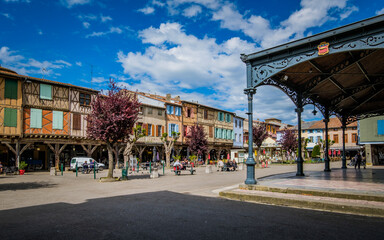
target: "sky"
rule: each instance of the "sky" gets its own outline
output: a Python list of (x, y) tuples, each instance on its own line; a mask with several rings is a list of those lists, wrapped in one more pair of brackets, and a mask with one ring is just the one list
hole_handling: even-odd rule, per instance
[[(73, 0), (0, 0), (0, 65), (14, 70), (20, 74), (83, 86), (99, 90), (106, 89), (109, 79), (113, 78), (123, 87), (131, 90), (163, 95), (169, 93), (173, 96), (179, 96), (184, 100), (192, 101), (233, 112), (242, 117), (246, 117), (247, 107), (247, 98), (242, 92), (246, 86), (245, 65), (240, 59), (240, 53), (248, 54), (358, 21), (384, 13), (384, 1), (370, 0), (271, 0), (265, 1), (233, 0)], [(297, 120), (294, 105), (286, 95), (273, 86), (259, 87), (254, 98), (254, 119), (277, 118), (288, 124), (296, 124)], [(307, 121), (320, 119), (319, 114), (312, 116), (313, 106), (306, 106), (302, 118)]]

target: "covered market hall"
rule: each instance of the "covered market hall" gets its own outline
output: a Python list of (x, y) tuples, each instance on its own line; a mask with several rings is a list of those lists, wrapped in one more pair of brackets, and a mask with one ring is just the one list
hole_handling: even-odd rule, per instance
[[(383, 62), (384, 56), (384, 14), (375, 17), (347, 25), (308, 37), (258, 52), (249, 54), (241, 54), (241, 60), (246, 64), (247, 88), (243, 91), (248, 97), (248, 109), (249, 129), (252, 129), (253, 115), (253, 97), (256, 93), (257, 87), (266, 85), (278, 87), (295, 103), (298, 122), (298, 139), (301, 139), (301, 114), (305, 105), (312, 104), (322, 113), (325, 126), (325, 135), (328, 140), (328, 126), (329, 118), (333, 115), (341, 120), (343, 132), (343, 143), (342, 168), (346, 168), (345, 143), (345, 129), (347, 124), (360, 120), (384, 114), (384, 66)], [(246, 162), (247, 166), (247, 177), (245, 184), (256, 184), (253, 154), (253, 143), (252, 134), (249, 134), (249, 156)], [(298, 140), (297, 176), (304, 176), (301, 141)], [(329, 145), (325, 140), (326, 146), (324, 162), (325, 166), (324, 171), (330, 171)]]

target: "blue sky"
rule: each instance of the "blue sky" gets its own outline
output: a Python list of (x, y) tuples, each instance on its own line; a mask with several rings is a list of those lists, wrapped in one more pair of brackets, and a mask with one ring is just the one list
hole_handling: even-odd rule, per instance
[[(0, 0), (0, 64), (19, 73), (97, 89), (105, 89), (108, 78), (113, 77), (123, 86), (129, 89), (160, 94), (170, 93), (175, 96), (235, 112), (244, 118), (248, 102), (243, 92), (245, 85), (245, 66), (239, 58), (240, 53), (250, 53), (384, 13), (384, 2), (369, 0), (280, 0), (258, 1), (240, 0), (232, 1), (210, 0), (54, 0)], [(296, 120), (293, 103), (282, 93), (273, 87), (260, 87), (254, 99), (255, 119), (280, 118), (285, 122), (295, 124)], [(303, 115), (305, 120), (313, 120), (312, 107), (308, 105)]]

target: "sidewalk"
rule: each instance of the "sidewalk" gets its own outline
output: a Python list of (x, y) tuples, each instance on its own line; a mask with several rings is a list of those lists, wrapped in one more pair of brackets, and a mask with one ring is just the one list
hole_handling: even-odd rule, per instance
[(372, 168), (356, 170), (351, 168), (345, 170), (341, 169), (334, 169), (330, 172), (318, 171), (314, 171), (306, 172), (306, 177), (298, 177), (293, 173), (278, 174), (258, 179), (257, 185), (250, 186), (242, 184), (239, 188), (229, 191), (224, 191), (220, 192), (220, 196), (231, 199), (294, 207), (353, 214), (384, 217), (384, 167), (374, 167)]

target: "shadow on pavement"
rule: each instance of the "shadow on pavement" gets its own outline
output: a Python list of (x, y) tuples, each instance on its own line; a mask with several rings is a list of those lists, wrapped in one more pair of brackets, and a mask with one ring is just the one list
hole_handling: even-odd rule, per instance
[(382, 226), (383, 219), (306, 210), (264, 205), (214, 198), (203, 197), (164, 191), (155, 192), (96, 199), (92, 199), (80, 204), (57, 203), (23, 208), (0, 211), (1, 239), (146, 239), (222, 239), (345, 239), (381, 239), (384, 233)]
[(10, 183), (0, 184), (0, 191), (14, 190), (12, 191), (21, 190), (33, 189), (44, 188), (50, 188), (56, 186), (56, 184), (53, 184), (45, 182), (30, 182), (26, 183), (22, 182), (24, 183)]

